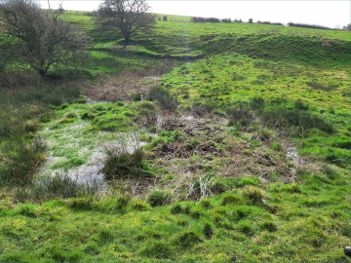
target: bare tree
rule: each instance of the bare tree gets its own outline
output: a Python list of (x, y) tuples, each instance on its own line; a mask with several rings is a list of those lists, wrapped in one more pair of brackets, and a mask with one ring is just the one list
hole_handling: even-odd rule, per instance
[(155, 21), (155, 17), (151, 14), (146, 12), (151, 8), (146, 4), (145, 0), (105, 0), (103, 4), (100, 6), (99, 13), (100, 17), (106, 22), (113, 26), (118, 28), (126, 43), (128, 43), (133, 35), (138, 31), (144, 29), (150, 29), (154, 25)]
[(75, 29), (68, 23), (60, 19), (60, 12), (56, 12), (47, 10), (42, 10), (36, 2), (32, 0), (16, 0), (4, 1), (0, 2), (0, 11), (5, 24), (6, 30), (12, 35), (23, 41), (25, 48), (25, 56), (26, 60), (31, 66), (35, 70), (43, 77), (47, 76), (49, 68), (53, 65), (64, 61), (65, 57), (69, 56), (69, 53), (82, 48), (84, 42)]

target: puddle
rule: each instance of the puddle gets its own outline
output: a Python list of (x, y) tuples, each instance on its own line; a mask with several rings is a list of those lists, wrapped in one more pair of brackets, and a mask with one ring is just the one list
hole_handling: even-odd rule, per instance
[(104, 160), (106, 156), (102, 148), (95, 150), (89, 162), (78, 167), (67, 170), (65, 174), (69, 177), (75, 182), (80, 185), (84, 185), (84, 186), (97, 188), (98, 191), (102, 191), (107, 190), (107, 186), (106, 182), (104, 178), (103, 170), (104, 166)]
[(291, 146), (286, 149), (287, 155), (288, 158), (290, 159), (297, 160), (299, 157), (296, 147), (292, 146)]
[[(68, 176), (74, 182), (85, 187), (92, 188), (102, 192), (107, 190), (107, 184), (103, 171), (104, 165), (104, 161), (106, 157), (105, 151), (110, 147), (117, 147), (119, 146), (126, 147), (128, 152), (131, 153), (145, 145), (146, 143), (139, 140), (138, 134), (131, 133), (133, 134), (120, 134), (118, 139), (114, 141), (107, 142), (93, 150), (89, 161), (82, 165), (67, 170), (61, 169), (53, 169), (48, 173), (48, 167), (53, 165), (57, 162), (60, 161), (60, 157), (49, 156), (46, 164), (42, 167), (41, 172), (38, 177), (39, 181), (41, 176), (53, 176), (58, 174), (62, 174), (64, 176)], [(83, 148), (84, 149), (79, 149), (80, 152), (88, 150)]]
[(303, 163), (305, 161), (299, 155), (296, 147), (290, 144), (289, 144), (285, 146), (285, 148), (286, 154), (288, 159), (292, 160), (294, 163), (299, 164)]

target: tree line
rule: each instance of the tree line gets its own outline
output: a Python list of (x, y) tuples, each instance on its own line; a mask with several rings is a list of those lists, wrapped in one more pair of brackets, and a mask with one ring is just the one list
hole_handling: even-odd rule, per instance
[[(226, 23), (240, 23), (244, 22), (240, 19), (237, 19), (231, 20), (231, 18), (225, 18), (221, 19), (212, 17), (192, 17), (190, 22), (197, 23), (221, 23), (219, 22)], [(285, 24), (290, 27), (299, 27), (317, 29), (323, 29), (334, 30), (336, 29), (324, 26), (312, 24), (298, 23), (289, 22), (289, 23)], [(251, 17), (247, 22), (251, 24), (251, 23), (264, 24), (282, 26), (284, 26), (284, 24), (279, 22), (261, 21), (259, 20), (255, 23)], [(349, 25), (343, 27), (343, 30), (351, 30), (351, 24), (347, 24)]]
[[(41, 9), (39, 3), (34, 0), (0, 0), (0, 70), (4, 70), (8, 62), (19, 55), (34, 70), (42, 77), (47, 77), (50, 69), (53, 65), (64, 64), (81, 52), (85, 50), (88, 39), (79, 29), (68, 22), (63, 17), (64, 11), (62, 8), (55, 10), (45, 10)], [(124, 39), (126, 45), (138, 30), (150, 28), (155, 24), (155, 17), (147, 12), (149, 7), (144, 0), (105, 0), (98, 10), (97, 14), (98, 22), (116, 28)]]

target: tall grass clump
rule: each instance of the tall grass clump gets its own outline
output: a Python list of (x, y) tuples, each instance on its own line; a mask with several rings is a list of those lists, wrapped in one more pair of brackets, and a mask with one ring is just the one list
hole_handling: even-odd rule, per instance
[(151, 89), (148, 96), (150, 100), (157, 101), (161, 108), (165, 110), (174, 111), (177, 109), (178, 103), (175, 97), (172, 96), (166, 88), (160, 87), (155, 87)]
[(95, 194), (99, 189), (98, 185), (84, 183), (80, 183), (73, 177), (67, 174), (63, 173), (54, 173), (56, 174), (47, 175), (36, 178), (33, 184), (32, 189), (32, 194), (35, 199), (46, 200), (53, 198), (69, 198)]
[(32, 180), (33, 175), (36, 170), (39, 166), (45, 159), (45, 152), (46, 146), (44, 142), (40, 139), (36, 138), (32, 140), (27, 140), (23, 138), (18, 138), (15, 140), (6, 140), (0, 143), (0, 185), (24, 185), (29, 184)]
[(155, 190), (150, 193), (147, 199), (148, 202), (152, 207), (161, 206), (168, 204), (171, 202), (172, 198), (171, 194), (167, 192), (159, 190)]
[(105, 175), (105, 178), (109, 181), (116, 179), (137, 178), (142, 177), (145, 173), (143, 167), (143, 153), (142, 149), (133, 149), (129, 150), (126, 142), (122, 142), (110, 146), (105, 149), (106, 157), (104, 163), (104, 167), (103, 171)]

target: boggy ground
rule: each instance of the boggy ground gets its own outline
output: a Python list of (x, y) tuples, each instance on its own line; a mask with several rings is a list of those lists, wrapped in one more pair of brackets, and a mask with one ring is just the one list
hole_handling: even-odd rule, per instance
[[(164, 188), (181, 198), (183, 197), (197, 199), (211, 195), (223, 189), (216, 189), (216, 182), (230, 178), (245, 176), (253, 176), (266, 183), (278, 180), (289, 182), (296, 180), (295, 175), (300, 163), (290, 160), (283, 146), (284, 142), (276, 136), (272, 130), (264, 129), (256, 132), (241, 132), (230, 126), (228, 119), (218, 116), (201, 113), (201, 117), (193, 111), (181, 114), (157, 115), (156, 122), (157, 127), (160, 131), (160, 136), (153, 139), (147, 148), (149, 152), (147, 158), (158, 166), (163, 168), (168, 176), (167, 181), (161, 180), (163, 184), (160, 188)], [(203, 185), (195, 185), (202, 181)], [(206, 190), (200, 188), (205, 186)]]

